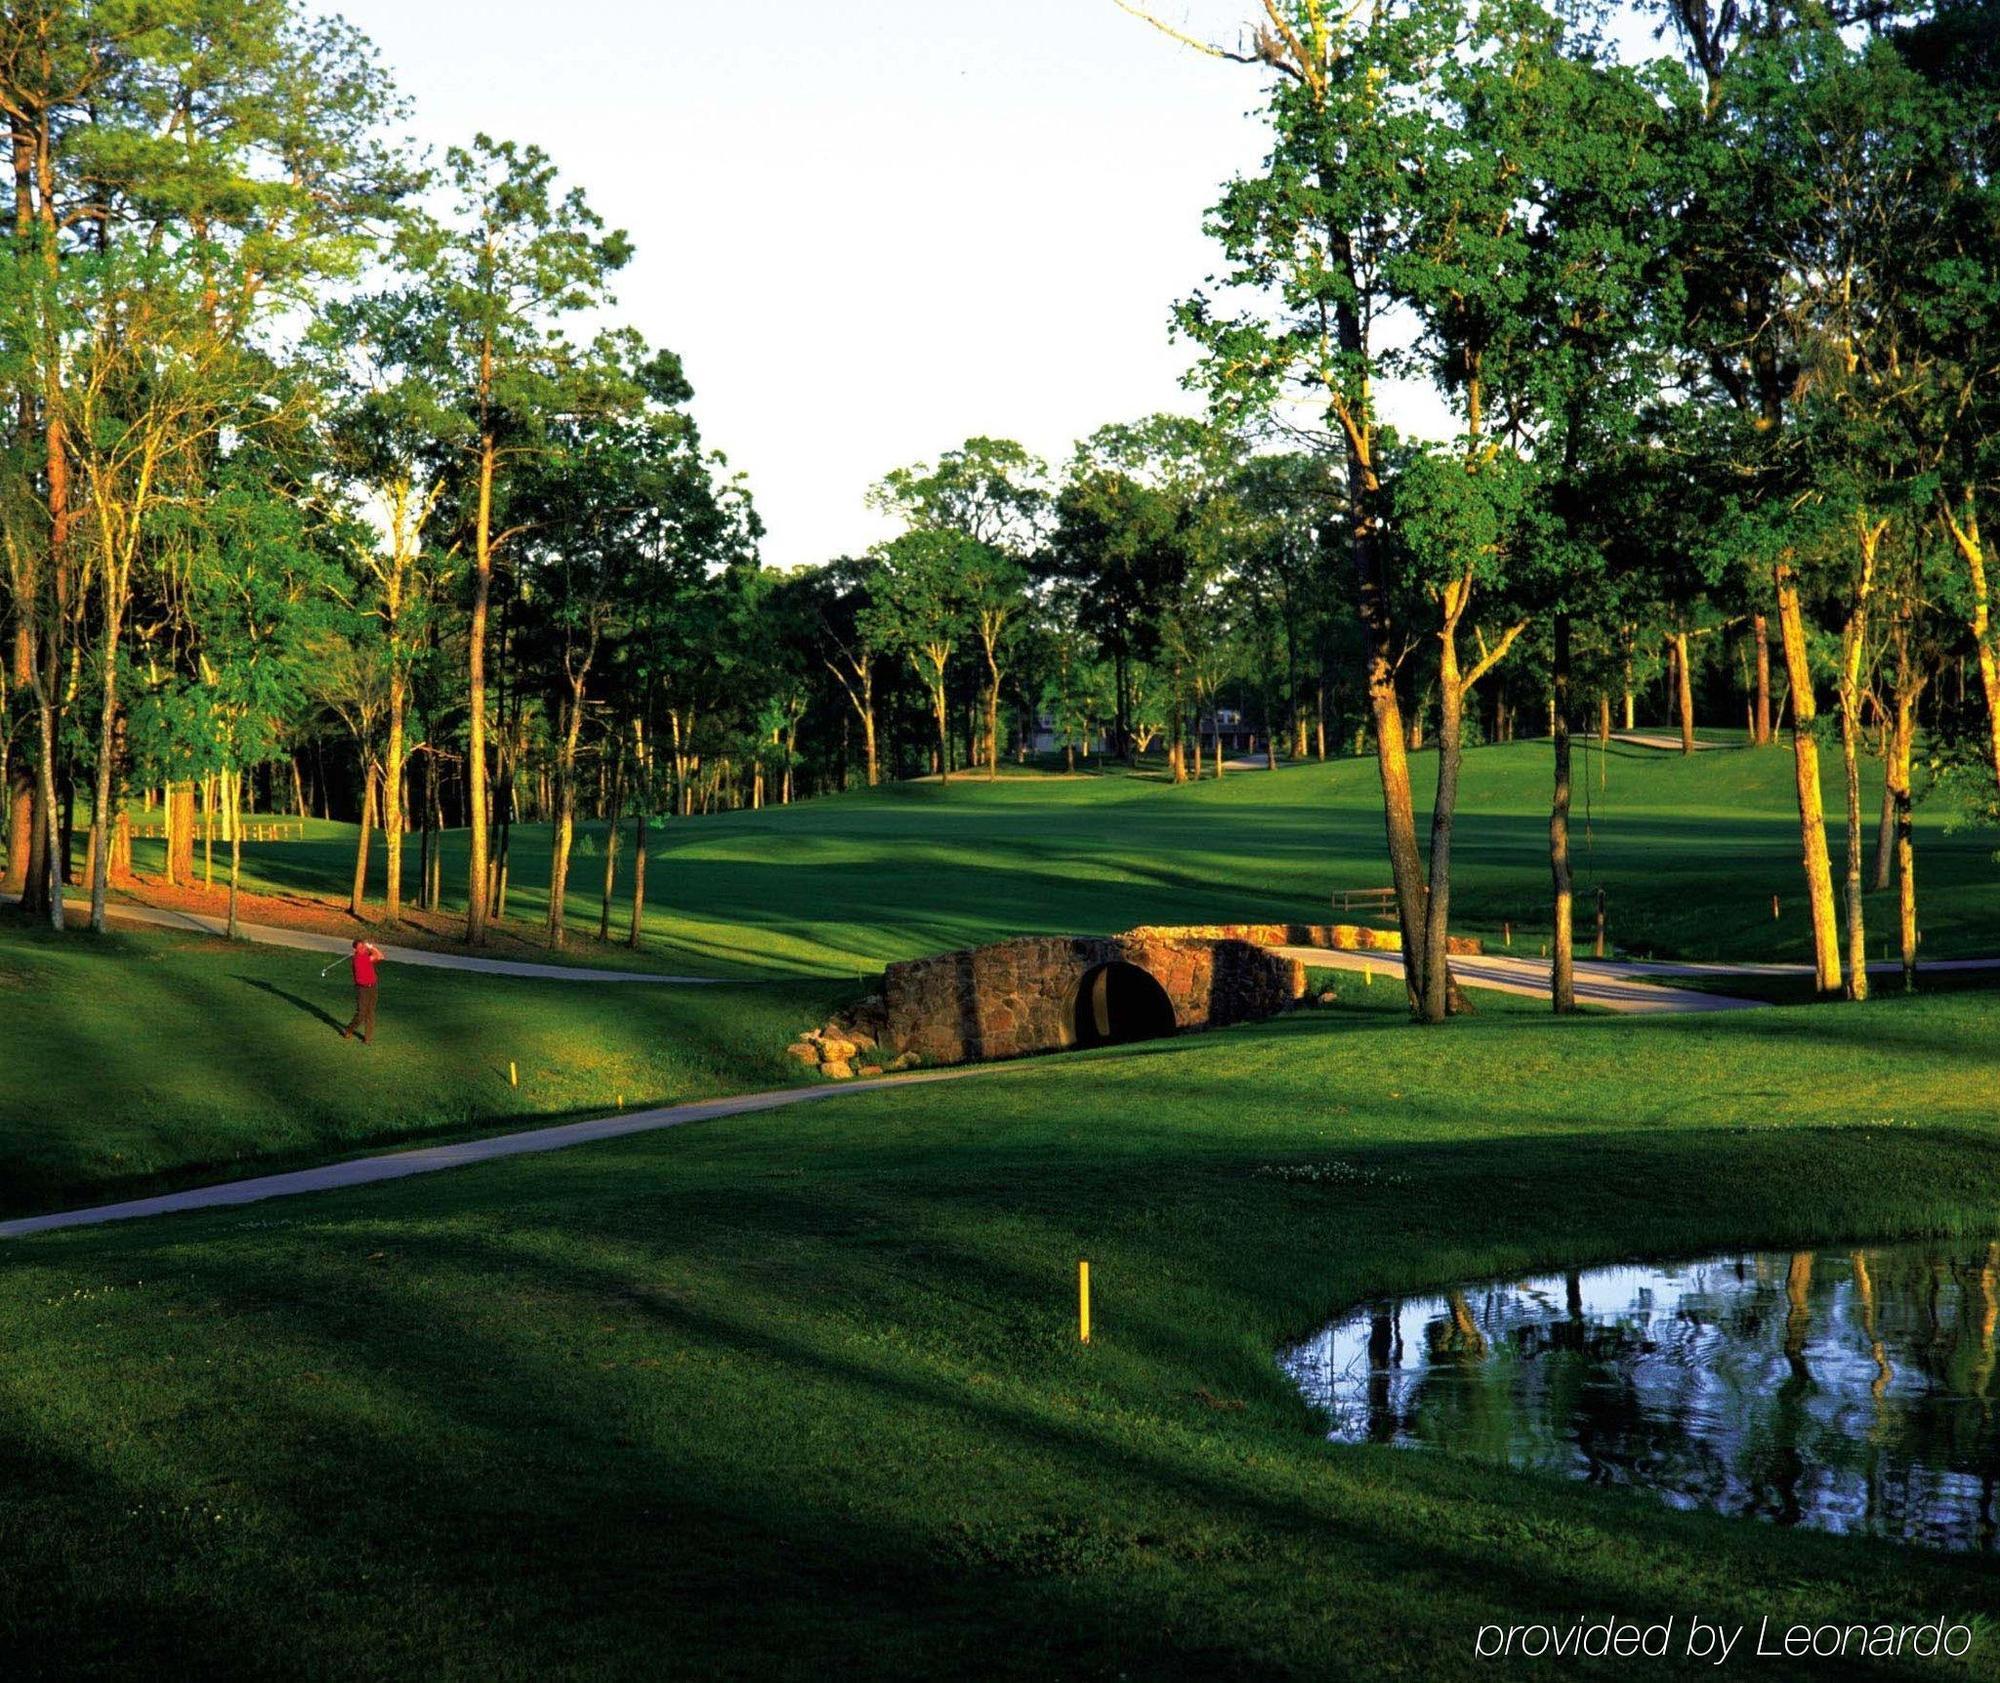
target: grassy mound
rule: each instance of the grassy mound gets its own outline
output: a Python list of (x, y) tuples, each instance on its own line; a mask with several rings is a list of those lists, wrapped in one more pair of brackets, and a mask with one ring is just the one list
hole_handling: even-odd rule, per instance
[(677, 987), (512, 980), (385, 965), (378, 1036), (369, 1047), (339, 1038), (354, 1004), (343, 966), (322, 979), (323, 954), (156, 934), (65, 937), (0, 922), (0, 1213), (17, 1214), (330, 1158), (419, 1138), (434, 1139), (557, 1118), (781, 1085), (800, 1078), (782, 1049), (792, 1033), (823, 1018), (842, 987), (824, 982)]
[[(962, 1083), (742, 1119), (336, 1196), (19, 1242), (4, 1252), (8, 1406), (0, 1424), (0, 1646), (10, 1675), (562, 1676), (1474, 1676), (1477, 1625), (1592, 1615), (1756, 1621), (1979, 1619), (2000, 1590), (1997, 1564), (1671, 1511), (1650, 1498), (1507, 1474), (1444, 1455), (1328, 1447), (1271, 1360), (1274, 1347), (1366, 1294), (1619, 1257), (1998, 1230), (2000, 995), (1647, 1022), (1496, 1014), (1425, 1035), (1358, 993), (1324, 1012), (1112, 1056), (1037, 1062)], [(1074, 1266), (1089, 1256), (1097, 1284), (1096, 1341), (1074, 1341)], [(1989, 1619), (1963, 1675), (2000, 1676), (2000, 1635)], [(1263, 1171), (1338, 1164), (1315, 1178)]]
[[(1018, 934), (1114, 932), (1143, 923), (1324, 920), (1331, 891), (1387, 883), (1379, 792), (1373, 760), (1352, 758), (1259, 771), (1176, 789), (1151, 773), (1075, 777), (1026, 774), (897, 785), (776, 809), (655, 825), (648, 889), (649, 961), (701, 973), (854, 975), (858, 968)], [(1598, 886), (1607, 891), (1612, 939), (1622, 949), (1673, 957), (1800, 960), (1810, 956), (1788, 751), (1739, 749), (1680, 756), (1614, 743), (1607, 754), (1578, 749), (1575, 846), (1580, 928), (1587, 933)], [(1512, 924), (1514, 951), (1535, 955), (1549, 928), (1547, 842), (1550, 760), (1546, 742), (1479, 748), (1467, 755), (1455, 851), (1454, 925), (1504, 947), (1503, 925)], [(1949, 836), (1920, 808), (1918, 877), (1926, 954), (1941, 957), (1995, 948), (2000, 897), (1991, 836)], [(352, 827), (312, 822), (305, 843), (250, 844), (246, 869), (254, 887), (345, 899), (353, 865)], [(514, 837), (511, 911), (531, 925), (546, 915), (547, 829), (524, 825)], [(603, 843), (601, 826), (586, 826), (568, 911), (573, 927), (595, 929)], [(1894, 898), (1872, 898), (1873, 952), (1893, 934)], [(447, 838), (446, 888), (456, 895), (463, 877), (462, 834)], [(156, 869), (161, 843), (135, 846), (140, 872)], [(1430, 755), (1413, 766), (1420, 799), (1428, 794)], [(628, 892), (629, 844), (620, 856), (619, 894)], [(1877, 782), (1868, 785), (1870, 862)]]

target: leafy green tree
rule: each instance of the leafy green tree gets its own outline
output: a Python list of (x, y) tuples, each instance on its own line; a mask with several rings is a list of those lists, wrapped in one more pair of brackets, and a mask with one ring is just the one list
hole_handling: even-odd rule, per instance
[(552, 161), (540, 149), (481, 136), (447, 153), (446, 175), (454, 206), (444, 220), (412, 214), (397, 232), (396, 259), (406, 300), (394, 361), (418, 371), (435, 390), (450, 394), (452, 425), (437, 440), (454, 474), (471, 560), (471, 600), (467, 650), (468, 740), (466, 770), (471, 835), (467, 898), (467, 940), (484, 943), (489, 905), (487, 645), (495, 560), (526, 528), (508, 512), (513, 471), (550, 445), (551, 429), (563, 418), (618, 408), (631, 394), (616, 355), (599, 348), (579, 349), (560, 333), (562, 319), (607, 302), (609, 277), (629, 259), (631, 244), (621, 232), (606, 232), (579, 189), (560, 190)]
[(1164, 688), (1150, 723), (1167, 734), (1169, 765), (1178, 783), (1187, 776), (1185, 731), (1190, 710), (1214, 683), (1222, 640), (1216, 605), (1222, 580), (1241, 545), (1237, 474), (1244, 454), (1241, 440), (1228, 427), (1185, 416), (1163, 414), (1101, 428), (1078, 447), (1061, 490), (1047, 571), (1077, 591), (1079, 621), (1097, 636), (1101, 650), (1113, 666), (1118, 750), (1129, 758), (1137, 744), (1135, 696), (1142, 664), (1159, 662)]
[[(1323, 536), (1344, 543), (1362, 625), (1389, 849), (1413, 1008), (1426, 1020), (1441, 1020), (1452, 1000), (1445, 954), (1462, 714), (1467, 695), (1518, 639), (1537, 547), (1529, 540), (1545, 465), (1535, 448), (1570, 381), (1546, 381), (1553, 330), (1580, 306), (1552, 281), (1569, 265), (1602, 259), (1603, 228), (1550, 210), (1602, 161), (1578, 146), (1579, 120), (1606, 80), (1566, 41), (1560, 20), (1533, 4), (1470, 6), (1455, 0), (1412, 0), (1345, 13), (1317, 0), (1267, 0), (1250, 50), (1217, 51), (1269, 71), (1272, 153), (1262, 172), (1233, 181), (1209, 220), (1230, 264), (1219, 290), (1188, 300), (1177, 319), (1205, 353), (1202, 375), (1223, 412), (1257, 415), (1300, 401), (1316, 411), (1345, 471), (1345, 533), (1326, 523)], [(1397, 671), (1415, 639), (1434, 648), (1442, 722), (1428, 866), (1417, 844)], [(1384, 374), (1424, 377), (1452, 402), (1462, 430), (1448, 445), (1400, 448), (1382, 432), (1373, 395)], [(1466, 631), (1477, 631), (1480, 650), (1469, 662), (1459, 648)], [(1626, 87), (1627, 112), (1643, 107)]]
[[(593, 698), (631, 673), (623, 645), (633, 637), (648, 602), (671, 596), (716, 568), (745, 558), (754, 538), (747, 512), (716, 483), (717, 463), (706, 454), (685, 404), (693, 395), (678, 359), (629, 337), (618, 342), (629, 403), (563, 420), (549, 430), (549, 448), (521, 471), (515, 502), (525, 527), (522, 544), (531, 605), (557, 668), (555, 810), (548, 931), (551, 946), (563, 945), (567, 878), (574, 833), (579, 742)], [(609, 741), (622, 763), (625, 720)]]
[(880, 568), (880, 589), (866, 613), (868, 641), (903, 652), (926, 689), (936, 733), (936, 767), (941, 782), (948, 785), (952, 761), (947, 680), (953, 655), (968, 631), (974, 610), (965, 581), (995, 566), (994, 551), (986, 542), (956, 530), (923, 526), (886, 542), (874, 552)]
[(1042, 544), (1049, 516), (1046, 465), (1012, 440), (975, 437), (941, 456), (935, 467), (920, 463), (890, 472), (871, 494), (870, 506), (900, 517), (911, 530), (956, 534), (967, 541), (958, 550), (964, 570), (959, 582), (966, 626), (978, 645), (986, 672), (984, 755), (989, 777), (997, 777), (999, 708), (1005, 673), (1003, 663), (1026, 606), (1027, 568)]
[[(409, 187), (408, 171), (378, 135), (397, 104), (366, 43), (350, 29), (265, 0), (205, 0), (199, 5), (112, 4), (87, 7), (32, 0), (0, 18), (0, 105), (9, 119), (17, 189), (8, 281), (18, 470), (34, 488), (11, 499), (15, 678), (39, 670), (41, 757), (57, 752), (66, 639), (95, 615), (101, 712), (117, 723), (119, 646), (139, 552), (101, 578), (94, 567), (124, 544), (103, 534), (104, 498), (79, 503), (77, 483), (104, 442), (72, 435), (79, 405), (90, 405), (99, 428), (111, 425), (101, 395), (69, 391), (72, 370), (105, 367), (111, 338), (128, 330), (142, 339), (126, 356), (138, 367), (165, 289), (189, 292), (212, 344), (244, 356), (275, 311), (309, 304), (316, 285), (348, 273), (367, 225)], [(29, 803), (42, 809), (35, 823), (14, 825), (10, 872), (61, 921), (57, 899), (20, 855), (24, 828), (57, 843), (53, 768), (46, 768)], [(141, 266), (152, 269), (148, 306), (78, 327), (78, 312), (129, 289)], [(203, 447), (172, 464), (180, 495), (196, 496), (216, 452)], [(211, 441), (233, 424), (227, 415), (194, 424)], [(62, 849), (44, 847), (49, 882), (62, 874)], [(87, 362), (67, 356), (81, 333), (93, 346)], [(94, 582), (111, 594), (93, 605), (86, 591)], [(107, 760), (109, 733), (99, 730), (98, 758)], [(27, 500), (39, 505), (34, 519), (18, 517)], [(183, 271), (163, 289), (168, 267)]]
[(409, 291), (392, 289), (335, 300), (320, 314), (307, 344), (329, 404), (323, 431), (327, 469), (340, 491), (360, 503), (367, 518), (351, 523), (365, 609), (380, 620), (387, 645), (387, 718), (381, 797), (385, 855), (384, 915), (393, 922), (402, 914), (406, 766), (412, 686), (458, 566), (440, 536), (440, 509), (450, 485), (437, 445), (459, 431), (452, 392), (440, 388), (412, 358), (422, 344), (421, 324), (410, 318), (426, 306)]

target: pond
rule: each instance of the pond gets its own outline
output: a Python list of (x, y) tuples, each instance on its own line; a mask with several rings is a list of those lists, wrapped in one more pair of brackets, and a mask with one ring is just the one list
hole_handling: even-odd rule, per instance
[(1279, 1358), (1309, 1400), (1330, 1412), (1335, 1442), (1435, 1447), (1602, 1485), (1649, 1489), (1674, 1505), (1965, 1551), (1995, 1552), (2000, 1486), (1996, 1324), (2000, 1322), (2000, 1243), (1945, 1243), (1725, 1256), (1677, 1264), (1625, 1265), (1489, 1284), (1365, 1305)]

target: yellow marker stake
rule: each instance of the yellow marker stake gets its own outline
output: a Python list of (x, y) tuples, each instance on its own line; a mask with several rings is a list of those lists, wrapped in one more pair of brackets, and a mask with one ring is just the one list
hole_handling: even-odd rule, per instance
[(1080, 1342), (1088, 1344), (1091, 1338), (1090, 1267), (1088, 1260), (1079, 1261), (1079, 1310)]
[(1372, 987), (1372, 976), (1373, 974), (1371, 965), (1364, 965), (1364, 985), (1368, 987)]
[(518, 1087), (518, 1076), (516, 1066), (514, 1062), (510, 1060), (509, 1067), (509, 1072), (510, 1086)]

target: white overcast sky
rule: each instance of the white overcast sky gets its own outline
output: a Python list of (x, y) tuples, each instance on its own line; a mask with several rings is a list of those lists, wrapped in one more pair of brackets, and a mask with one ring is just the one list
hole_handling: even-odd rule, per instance
[[(766, 561), (788, 567), (858, 550), (883, 533), (862, 498), (883, 472), (981, 433), (1015, 437), (1055, 462), (1098, 424), (1198, 402), (1178, 386), (1189, 352), (1168, 340), (1168, 310), (1216, 266), (1201, 220), (1227, 177), (1261, 159), (1257, 74), (1180, 48), (1105, 0), (771, 0), (755, 5), (677, 0), (348, 0), (339, 9), (374, 40), (414, 107), (416, 137), (439, 148), (481, 131), (542, 145), (610, 223), (633, 234), (638, 255), (619, 281), (619, 316), (685, 357), (704, 436), (746, 474), (767, 526)], [(1198, 30), (1223, 28), (1251, 10), (1250, 0), (1167, 0), (1164, 11)]]

